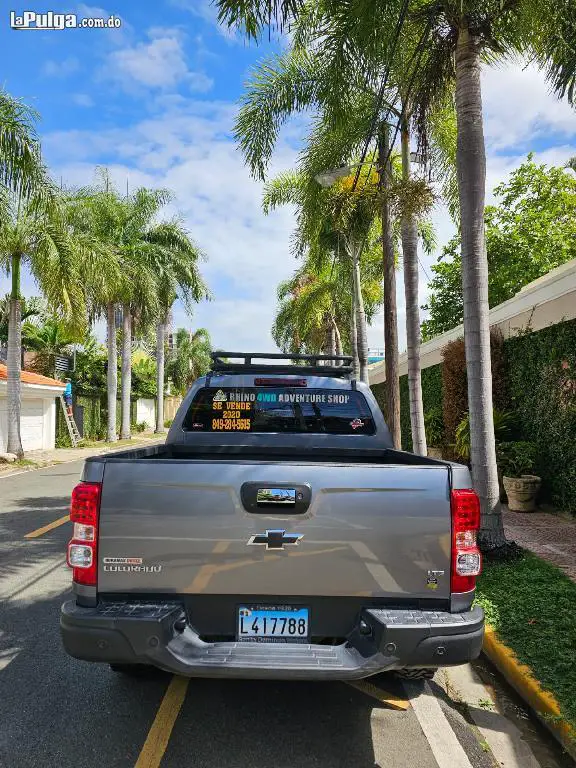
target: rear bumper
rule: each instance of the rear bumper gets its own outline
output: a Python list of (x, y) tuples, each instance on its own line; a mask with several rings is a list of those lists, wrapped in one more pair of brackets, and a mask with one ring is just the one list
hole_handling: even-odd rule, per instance
[(339, 680), (359, 679), (384, 671), (409, 667), (438, 667), (465, 663), (477, 657), (481, 651), (484, 629), (484, 613), (478, 605), (466, 613), (453, 614), (444, 612), (365, 608), (356, 627), (344, 643), (338, 645), (265, 643), (205, 642), (187, 625), (182, 631), (174, 627), (186, 617), (182, 606), (177, 603), (110, 603), (91, 608), (79, 606), (73, 601), (67, 601), (61, 608), (61, 633), (65, 649), (71, 656), (89, 661), (136, 664), (150, 664), (170, 672), (191, 677), (210, 677)]

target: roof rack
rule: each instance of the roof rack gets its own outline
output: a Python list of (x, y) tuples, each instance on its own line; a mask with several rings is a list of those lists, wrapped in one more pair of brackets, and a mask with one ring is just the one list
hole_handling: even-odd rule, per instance
[[(325, 355), (284, 354), (274, 353), (254, 353), (218, 351), (211, 353), (212, 363), (212, 372), (217, 373), (272, 373), (288, 375), (299, 375), (320, 376), (338, 378), (349, 378), (353, 371), (351, 356)], [(293, 361), (292, 363), (276, 364), (256, 363), (252, 360), (284, 360)], [(230, 358), (240, 358), (241, 362), (231, 362)]]

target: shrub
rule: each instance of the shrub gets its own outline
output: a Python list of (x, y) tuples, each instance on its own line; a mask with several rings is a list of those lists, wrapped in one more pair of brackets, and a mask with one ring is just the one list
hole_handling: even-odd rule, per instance
[[(467, 413), (458, 425), (456, 429), (454, 449), (457, 456), (467, 461), (470, 459), (470, 450), (471, 448), (469, 414)], [(497, 441), (510, 436), (512, 430), (513, 416), (510, 412), (503, 412), (493, 408), (494, 429), (495, 437)]]
[[(446, 441), (450, 443), (455, 439), (457, 429), (468, 410), (468, 391), (464, 339), (460, 338), (446, 345), (442, 351), (442, 358), (443, 410)], [(492, 328), (490, 338), (492, 379), (493, 403), (495, 409), (507, 412), (510, 408), (504, 340), (501, 331)]]
[(147, 430), (148, 426), (149, 425), (145, 422), (139, 422), (131, 425), (131, 430), (137, 432), (137, 433), (141, 433)]
[(526, 474), (532, 474), (534, 470), (536, 455), (536, 444), (526, 441), (516, 441), (514, 442), (504, 442), (497, 444), (497, 459), (498, 467), (503, 476), (512, 477), (520, 477)]
[(444, 441), (444, 426), (442, 410), (441, 406), (436, 406), (425, 413), (424, 417), (425, 425), (426, 439), (428, 447), (438, 447), (442, 445)]
[(170, 428), (173, 422), (173, 419), (166, 419), (164, 423), (164, 427), (166, 428)]

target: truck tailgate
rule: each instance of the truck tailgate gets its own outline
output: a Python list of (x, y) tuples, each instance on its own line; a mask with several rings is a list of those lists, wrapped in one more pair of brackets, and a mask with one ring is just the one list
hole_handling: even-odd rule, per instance
[[(110, 461), (105, 466), (100, 514), (98, 591), (102, 594), (171, 594), (345, 596), (386, 597), (400, 599), (449, 598), (451, 526), (448, 466), (404, 466), (395, 464), (246, 462), (224, 458), (217, 460)], [(259, 488), (269, 494), (269, 503), (254, 504)], [(304, 499), (293, 504), (292, 489)], [(283, 493), (289, 496), (286, 503), (281, 501)]]

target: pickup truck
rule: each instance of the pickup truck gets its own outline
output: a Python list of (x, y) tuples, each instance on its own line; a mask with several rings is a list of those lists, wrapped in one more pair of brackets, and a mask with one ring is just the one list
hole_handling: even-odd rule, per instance
[(72, 496), (71, 517), (74, 527), (67, 557), (73, 576), (73, 595), (61, 608), (61, 633), (66, 652), (81, 660), (110, 663), (113, 670), (137, 674), (147, 664), (184, 676), (357, 680), (388, 670), (410, 677), (430, 677), (438, 667), (464, 663), (479, 656), (485, 622), (481, 607), (473, 605), (476, 576), (482, 563), (475, 539), (479, 525), (479, 503), (466, 467), (393, 449), (390, 434), (370, 387), (351, 378), (350, 358), (291, 356), (289, 364), (278, 364), (281, 355), (222, 353), (213, 356), (212, 370), (193, 384), (180, 406), (164, 444), (89, 458)]

